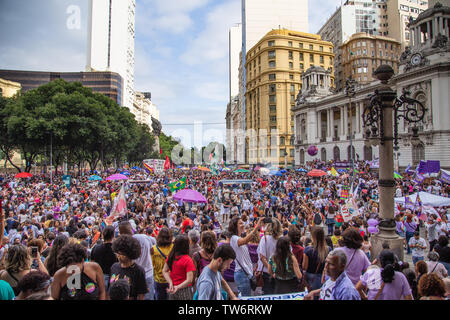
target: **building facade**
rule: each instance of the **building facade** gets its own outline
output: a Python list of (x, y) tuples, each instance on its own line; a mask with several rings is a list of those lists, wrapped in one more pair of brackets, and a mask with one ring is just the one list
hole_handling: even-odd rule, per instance
[(7, 97), (7, 98), (12, 97), (21, 91), (21, 84), (17, 82), (12, 81), (0, 78), (0, 96)]
[(398, 71), (398, 67), (401, 50), (401, 43), (393, 39), (382, 36), (373, 36), (366, 33), (356, 33), (341, 45), (342, 61), (341, 65), (342, 71), (342, 76), (344, 80), (350, 77), (362, 85), (377, 80), (373, 77), (373, 73), (380, 64), (389, 64), (393, 69), (396, 74)]
[(135, 13), (136, 5), (135, 0), (89, 0), (88, 30), (87, 45), (87, 60), (86, 71), (111, 71), (119, 74), (123, 79), (123, 92), (122, 99), (119, 104), (132, 110), (134, 98), (134, 69), (135, 59), (134, 55), (135, 47)]
[(94, 92), (101, 93), (109, 97), (118, 103), (119, 105), (122, 100), (122, 91), (123, 81), (119, 73), (109, 72), (49, 72), (31, 71), (9, 70), (0, 70), (0, 78), (20, 83), (23, 91), (25, 92), (33, 89), (57, 79), (62, 79), (69, 82), (81, 82), (83, 86), (91, 88)]
[[(290, 165), (294, 164), (294, 121), (291, 109), (295, 104), (296, 94), (302, 88), (301, 74), (311, 66), (319, 66), (326, 72), (330, 74), (328, 86), (334, 87), (333, 64), (334, 57), (332, 43), (321, 40), (320, 36), (301, 32), (280, 29), (268, 32), (253, 48), (248, 51), (246, 59), (246, 90), (245, 99), (246, 109), (245, 116), (247, 141), (246, 146), (246, 154), (250, 163), (278, 163)], [(270, 139), (259, 138), (255, 140), (251, 136), (253, 131), (258, 136), (270, 135)], [(326, 86), (323, 78), (318, 80), (318, 85)]]
[[(382, 36), (392, 38), (398, 41), (402, 44), (402, 50), (407, 44), (408, 33), (404, 31), (406, 27), (403, 22), (408, 21), (410, 16), (416, 18), (420, 12), (424, 11), (428, 5), (427, 1), (423, 0), (366, 0), (352, 1), (346, 0), (325, 23), (318, 32), (322, 39), (333, 43), (336, 57), (335, 64), (336, 88), (338, 91), (343, 89), (346, 79), (344, 76), (344, 72), (341, 67), (344, 58), (341, 46), (354, 34), (363, 32), (375, 36)], [(402, 4), (405, 2), (409, 3), (409, 5)], [(405, 11), (407, 6), (409, 11)], [(403, 21), (401, 24), (399, 19)]]
[[(405, 91), (409, 92), (409, 96), (421, 102), (426, 107), (425, 119), (417, 125), (420, 140), (412, 139), (412, 126), (400, 120), (398, 130), (400, 139), (399, 148), (394, 154), (398, 167), (414, 166), (421, 160), (440, 160), (442, 168), (450, 168), (450, 131), (449, 127), (450, 111), (449, 105), (450, 97), (450, 43), (448, 39), (450, 35), (450, 8), (438, 5), (420, 14), (409, 27), (409, 31), (412, 36), (412, 45), (401, 54), (399, 71), (390, 82), (397, 92), (398, 97)], [(362, 160), (371, 160), (378, 157), (378, 146), (368, 145), (364, 138), (364, 125), (362, 121), (364, 110), (369, 104), (368, 96), (381, 86), (379, 80), (357, 87), (355, 97), (349, 98), (342, 92), (324, 96), (317, 93), (300, 92), (294, 109), (296, 142), (295, 140), (295, 163), (299, 165), (318, 158), (324, 161), (357, 159)], [(319, 152), (314, 158), (308, 155), (307, 148), (312, 145), (318, 146)]]
[(139, 123), (146, 124), (149, 128), (152, 132), (152, 117), (159, 121), (159, 111), (156, 106), (152, 103), (151, 98), (151, 93), (137, 92), (136, 91), (133, 105), (133, 109), (129, 111), (134, 114), (137, 122)]

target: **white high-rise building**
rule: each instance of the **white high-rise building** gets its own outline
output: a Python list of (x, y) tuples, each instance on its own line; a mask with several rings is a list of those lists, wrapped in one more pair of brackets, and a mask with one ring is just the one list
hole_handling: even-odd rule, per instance
[(237, 24), (229, 29), (229, 89), (230, 91), (229, 102), (236, 96), (239, 94), (239, 72), (240, 54), (242, 47), (242, 24)]
[(136, 0), (89, 0), (88, 34), (87, 57), (86, 71), (110, 71), (119, 73), (123, 79), (122, 105), (132, 110), (135, 93), (134, 92), (134, 68), (135, 60), (134, 56), (135, 22), (135, 18)]

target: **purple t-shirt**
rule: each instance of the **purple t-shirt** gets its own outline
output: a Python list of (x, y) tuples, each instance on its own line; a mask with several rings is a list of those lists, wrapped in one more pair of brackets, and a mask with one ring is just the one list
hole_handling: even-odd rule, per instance
[(356, 249), (351, 249), (346, 247), (342, 247), (338, 250), (343, 250), (347, 257), (347, 264), (345, 270), (347, 275), (355, 286), (358, 281), (359, 281), (361, 276), (367, 269), (371, 264), (366, 254), (360, 249), (354, 250)]
[[(229, 269), (224, 270), (223, 274), (223, 278), (228, 282), (234, 282), (234, 276), (235, 264), (236, 264), (234, 260), (233, 261), (231, 264)], [(218, 247), (224, 244), (226, 243), (218, 243)]]
[(405, 221), (404, 223), (406, 232), (414, 233), (417, 227), (417, 226), (414, 222), (410, 222), (410, 223)]
[[(412, 294), (412, 291), (406, 277), (403, 273), (395, 271), (395, 275), (393, 281), (390, 283), (386, 283), (383, 290), (378, 299), (379, 300), (402, 300), (404, 297)], [(368, 288), (368, 300), (374, 300), (378, 292), (381, 287), (382, 281), (381, 274), (382, 268), (370, 268), (361, 278), (362, 284)]]

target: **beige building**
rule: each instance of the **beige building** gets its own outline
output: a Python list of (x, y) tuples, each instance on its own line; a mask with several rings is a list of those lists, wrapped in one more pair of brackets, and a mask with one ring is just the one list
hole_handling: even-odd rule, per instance
[[(330, 42), (322, 41), (320, 36), (312, 34), (282, 29), (268, 32), (253, 48), (248, 51), (246, 58), (246, 91), (245, 98), (246, 110), (245, 114), (247, 142), (245, 151), (249, 163), (267, 163), (294, 164), (294, 121), (291, 109), (295, 104), (296, 96), (302, 86), (301, 74), (312, 66), (320, 67), (331, 75), (328, 85), (334, 87), (333, 65), (334, 59), (333, 46)], [(315, 79), (317, 86), (325, 79)], [(260, 137), (250, 137), (252, 131)]]
[(393, 39), (382, 36), (375, 36), (364, 33), (356, 33), (349, 38), (341, 47), (342, 55), (342, 76), (344, 80), (349, 78), (350, 76), (360, 84), (366, 84), (372, 81), (377, 80), (372, 75), (376, 68), (382, 64), (387, 64), (393, 67), (394, 70), (397, 74), (398, 70), (399, 59), (401, 51), (401, 43)]
[(150, 130), (152, 130), (152, 117), (159, 120), (159, 111), (156, 107), (152, 102), (150, 93), (145, 92), (136, 92), (132, 110), (129, 111), (134, 114), (137, 122), (145, 124), (149, 126)]
[(401, 42), (402, 46), (402, 51), (405, 47), (410, 45), (411, 36), (408, 25), (411, 18), (417, 19), (418, 15), (428, 9), (428, 0), (388, 0), (385, 14), (387, 17), (387, 36)]
[(20, 83), (11, 81), (4, 79), (0, 78), (0, 96), (9, 97), (11, 97), (20, 92), (22, 87)]

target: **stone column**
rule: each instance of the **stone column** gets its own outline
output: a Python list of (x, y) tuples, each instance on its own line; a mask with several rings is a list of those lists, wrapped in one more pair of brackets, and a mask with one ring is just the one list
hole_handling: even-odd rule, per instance
[(327, 137), (331, 137), (332, 133), (332, 129), (330, 124), (331, 110), (329, 109), (327, 109)]
[(428, 41), (430, 41), (431, 42), (432, 40), (431, 36), (432, 28), (432, 24), (431, 20), (427, 22), (427, 27), (428, 37)]
[(340, 109), (340, 134), (342, 137), (345, 133), (344, 132), (344, 106), (341, 106)]
[(384, 136), (380, 138), (385, 142), (379, 145), (379, 215), (382, 220), (379, 225), (380, 232), (372, 237), (371, 242), (372, 242), (371, 257), (376, 258), (382, 249), (383, 243), (387, 242), (390, 248), (398, 257), (402, 262), (404, 253), (403, 246), (404, 240), (396, 234), (396, 224), (394, 220), (394, 190), (395, 186), (394, 175), (393, 142), (393, 104), (396, 97), (396, 92), (391, 89), (387, 84), (389, 80), (394, 74), (393, 69), (389, 66), (381, 65), (375, 73), (378, 79), (382, 81), (382, 86), (379, 90), (379, 94), (382, 104), (383, 120), (381, 124), (384, 130)]
[(334, 111), (332, 107), (330, 110), (330, 135), (333, 139), (334, 131)]
[(360, 133), (361, 129), (360, 131), (361, 116), (360, 109), (361, 102), (357, 102), (355, 107), (356, 115), (356, 133)]
[(346, 103), (344, 106), (344, 110), (343, 114), (344, 114), (343, 124), (344, 126), (343, 135), (346, 136), (348, 135), (348, 106)]

